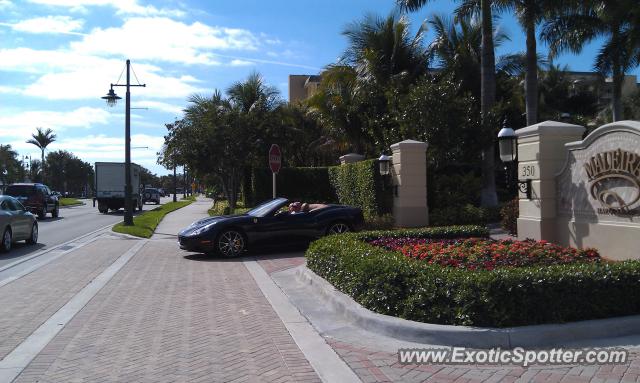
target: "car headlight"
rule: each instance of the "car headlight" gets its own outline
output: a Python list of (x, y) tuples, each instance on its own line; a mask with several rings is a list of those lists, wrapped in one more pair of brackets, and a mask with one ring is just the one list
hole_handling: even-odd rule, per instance
[(195, 230), (190, 234), (193, 235), (195, 235), (193, 236), (199, 235), (206, 231), (217, 222), (214, 222), (199, 228)]

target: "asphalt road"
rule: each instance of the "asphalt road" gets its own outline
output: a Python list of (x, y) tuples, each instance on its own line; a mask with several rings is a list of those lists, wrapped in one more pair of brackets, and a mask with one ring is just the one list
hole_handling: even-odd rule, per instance
[[(66, 208), (61, 208), (59, 217), (55, 219), (48, 213), (46, 218), (42, 220), (38, 219), (39, 229), (39, 236), (38, 243), (34, 245), (28, 245), (22, 241), (18, 243), (14, 243), (13, 249), (8, 253), (4, 254), (0, 254), (0, 268), (5, 265), (19, 260), (37, 252), (50, 249), (84, 235), (119, 222), (123, 220), (123, 210), (106, 214), (102, 214), (98, 212), (97, 207), (93, 207), (91, 200), (83, 200), (85, 205)], [(158, 206), (153, 204), (145, 204), (143, 210), (150, 210)], [(172, 201), (172, 197), (162, 197), (161, 204)]]

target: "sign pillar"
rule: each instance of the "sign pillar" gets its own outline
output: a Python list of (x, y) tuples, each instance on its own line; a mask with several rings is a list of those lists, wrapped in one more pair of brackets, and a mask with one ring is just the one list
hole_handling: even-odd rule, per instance
[(272, 189), (273, 199), (277, 198), (276, 197), (276, 175), (279, 171), (281, 167), (281, 157), (282, 159), (281, 151), (278, 145), (274, 144), (273, 143), (269, 151), (269, 165), (272, 172)]
[(427, 188), (427, 164), (426, 157), (427, 143), (411, 140), (406, 140), (401, 142), (391, 145), (392, 155), (392, 177), (394, 186), (393, 213), (395, 225), (399, 227), (420, 227), (428, 225)]
[(517, 220), (518, 239), (530, 238), (540, 240), (555, 241), (556, 225), (556, 189), (555, 176), (561, 170), (566, 158), (565, 143), (581, 140), (585, 128), (581, 126), (552, 121), (546, 121), (520, 129), (515, 132), (518, 139), (518, 167), (517, 172), (518, 180), (531, 180), (531, 199), (528, 199), (525, 193), (519, 190), (519, 216)]

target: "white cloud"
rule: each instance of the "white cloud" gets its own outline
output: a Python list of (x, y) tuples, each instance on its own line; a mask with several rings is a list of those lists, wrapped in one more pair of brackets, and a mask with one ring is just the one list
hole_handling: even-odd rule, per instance
[(144, 6), (139, 4), (137, 0), (29, 0), (29, 2), (42, 5), (65, 7), (77, 12), (83, 12), (87, 7), (100, 6), (110, 6), (115, 8), (118, 14), (150, 16), (154, 16), (158, 15), (178, 17), (184, 16), (185, 12), (177, 9), (167, 9), (165, 8), (159, 9), (152, 5), (148, 5)]
[(129, 19), (120, 27), (102, 29), (98, 28), (91, 31), (83, 40), (71, 43), (71, 50), (82, 54), (104, 56), (125, 56), (132, 59), (151, 60), (189, 64), (220, 65), (213, 57), (211, 50), (241, 50), (248, 51), (257, 50), (260, 41), (248, 30), (207, 26), (199, 22), (188, 24), (162, 17), (155, 17), (143, 18), (137, 17)]
[(9, 8), (13, 8), (13, 5), (11, 1), (7, 0), (0, 0), (0, 10), (9, 9)]
[(58, 33), (69, 34), (80, 34), (76, 32), (82, 29), (84, 22), (83, 20), (74, 19), (68, 16), (46, 16), (23, 20), (14, 24), (3, 24), (11, 26), (11, 28), (17, 31), (38, 34), (54, 34)]
[(232, 66), (247, 66), (254, 65), (256, 64), (250, 61), (235, 59), (230, 62), (231, 67)]
[(34, 131), (36, 127), (51, 128), (56, 133), (75, 128), (89, 129), (94, 125), (105, 125), (113, 115), (105, 109), (86, 107), (82, 107), (67, 112), (53, 111), (25, 111), (17, 113), (11, 113), (0, 111), (0, 137), (7, 138), (17, 138), (27, 140)]
[(134, 102), (132, 106), (139, 108), (148, 108), (153, 111), (159, 111), (174, 115), (175, 116), (180, 116), (183, 112), (184, 106), (177, 105), (161, 102), (155, 101), (145, 100), (143, 101)]
[[(66, 51), (55, 51), (35, 50), (28, 48), (17, 48), (0, 50), (0, 70), (13, 71), (42, 74), (29, 84), (21, 88), (11, 87), (0, 87), (0, 93), (19, 93), (29, 96), (60, 100), (89, 99), (97, 99), (106, 94), (109, 89), (109, 84), (116, 82), (125, 64), (124, 60), (108, 59)], [(184, 98), (195, 93), (200, 93), (206, 90), (194, 85), (201, 82), (192, 76), (184, 75), (178, 77), (166, 76), (160, 67), (142, 63), (138, 64), (134, 63), (133, 67), (139, 80), (147, 83), (147, 88), (135, 88), (132, 92), (133, 97), (162, 98)], [(125, 93), (119, 89), (115, 89), (116, 93)], [(124, 83), (122, 78), (119, 83)]]

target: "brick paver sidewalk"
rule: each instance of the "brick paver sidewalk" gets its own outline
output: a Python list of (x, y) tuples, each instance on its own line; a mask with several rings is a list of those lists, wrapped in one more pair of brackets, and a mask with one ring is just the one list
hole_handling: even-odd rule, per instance
[[(241, 260), (227, 260), (199, 255), (186, 256), (178, 247), (175, 238), (150, 240), (82, 310), (78, 313), (17, 378), (16, 382), (237, 382), (244, 381), (319, 382), (317, 375), (295, 343), (243, 264)], [(200, 202), (186, 208), (181, 217), (180, 210), (166, 217), (192, 221), (194, 209), (207, 209), (205, 203)], [(163, 226), (167, 230), (171, 228), (170, 221)]]
[[(418, 365), (400, 365), (397, 353), (370, 346), (364, 346), (355, 341), (325, 336), (325, 340), (359, 377), (364, 382), (405, 382), (409, 383), (420, 382), (464, 383), (479, 382), (496, 383), (500, 382), (509, 383), (543, 382), (588, 383), (640, 382), (640, 345), (629, 347), (630, 360), (625, 365), (574, 365), (544, 366), (536, 365), (529, 367), (507, 366), (448, 365), (440, 364)], [(259, 258), (259, 263), (270, 275), (305, 263), (304, 253), (302, 252), (266, 255)]]

